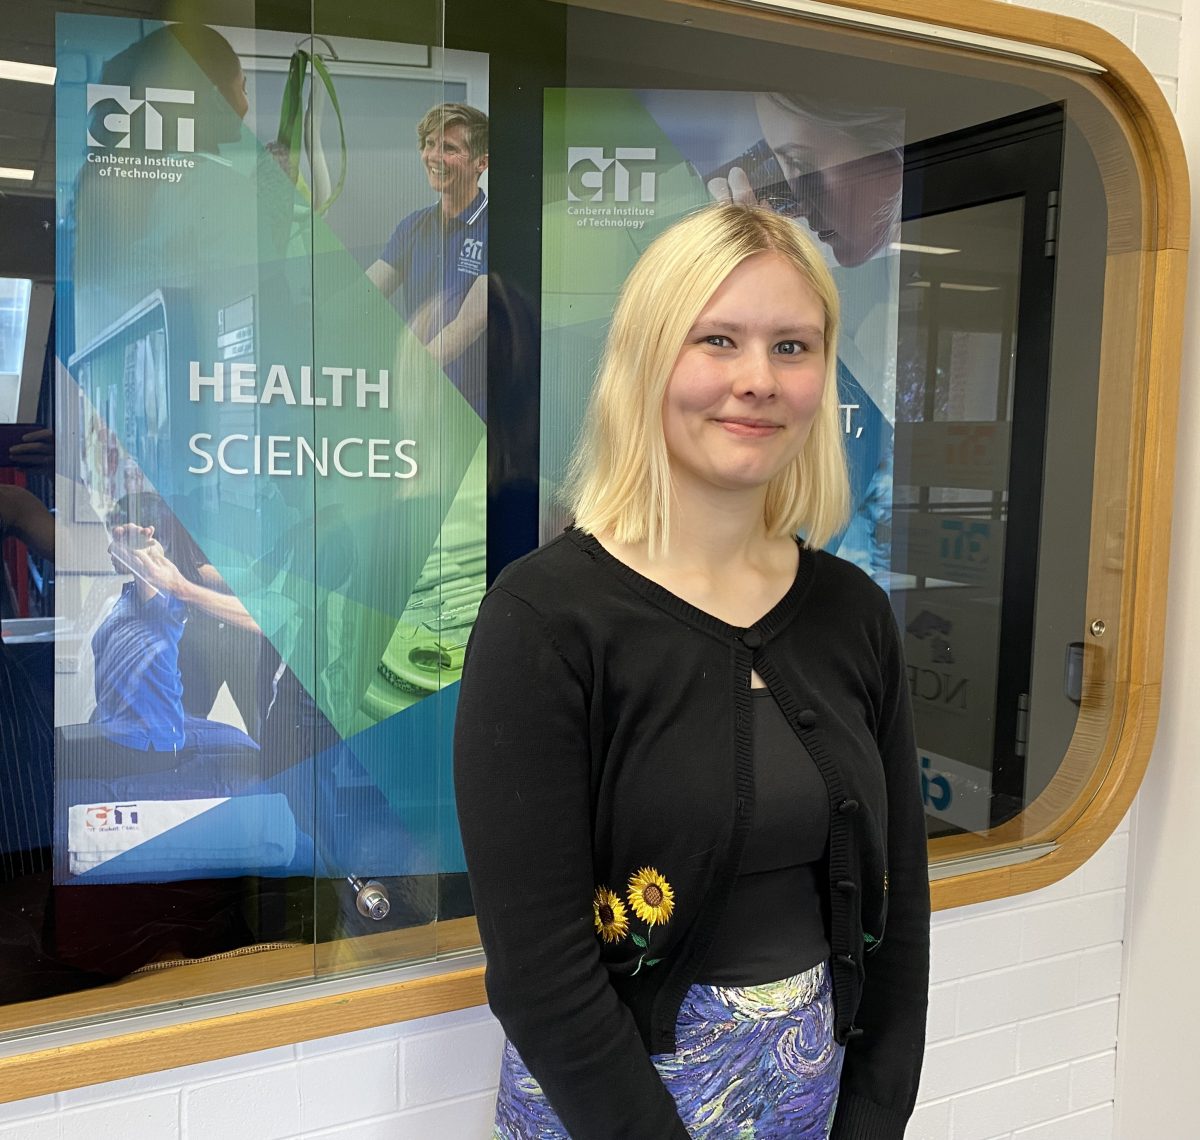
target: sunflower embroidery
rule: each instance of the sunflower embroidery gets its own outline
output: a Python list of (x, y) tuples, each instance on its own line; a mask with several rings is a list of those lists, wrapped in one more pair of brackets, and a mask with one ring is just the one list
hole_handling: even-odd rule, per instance
[(637, 917), (651, 927), (666, 924), (670, 919), (674, 905), (674, 891), (667, 881), (656, 869), (646, 866), (634, 873), (629, 880), (627, 895), (631, 907)]
[(622, 899), (616, 894), (604, 886), (597, 886), (593, 901), (594, 919), (596, 932), (605, 943), (615, 943), (620, 941), (628, 934), (629, 924), (627, 909)]

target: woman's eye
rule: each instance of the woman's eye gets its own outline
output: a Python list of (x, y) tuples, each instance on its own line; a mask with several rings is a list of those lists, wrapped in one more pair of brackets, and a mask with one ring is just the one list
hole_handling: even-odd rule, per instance
[(718, 347), (727, 347), (731, 343), (728, 337), (720, 334), (712, 334), (704, 337), (704, 343)]
[(785, 341), (780, 343), (775, 347), (779, 353), (785, 355), (796, 355), (805, 351), (805, 346), (802, 342), (796, 341)]

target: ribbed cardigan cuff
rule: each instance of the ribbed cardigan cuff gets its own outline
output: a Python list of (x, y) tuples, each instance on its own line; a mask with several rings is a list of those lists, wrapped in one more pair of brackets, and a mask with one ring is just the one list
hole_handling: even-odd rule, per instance
[(839, 1096), (835, 1119), (829, 1140), (903, 1140), (905, 1131), (910, 1114), (885, 1107), (852, 1094)]

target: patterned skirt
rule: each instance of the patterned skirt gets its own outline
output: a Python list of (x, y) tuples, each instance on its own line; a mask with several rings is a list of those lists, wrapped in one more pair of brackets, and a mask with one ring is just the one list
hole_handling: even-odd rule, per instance
[[(676, 1101), (685, 1127), (695, 1140), (827, 1140), (837, 1101), (843, 1049), (834, 1042), (831, 987), (825, 962), (803, 973), (777, 982), (747, 987), (691, 986), (677, 1017), (675, 1053), (651, 1057), (665, 1085)], [(493, 1140), (570, 1140), (569, 1135), (510, 1042), (503, 1051)]]

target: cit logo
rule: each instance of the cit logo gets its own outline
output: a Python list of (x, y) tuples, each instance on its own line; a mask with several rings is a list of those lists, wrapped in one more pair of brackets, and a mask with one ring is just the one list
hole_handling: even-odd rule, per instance
[(139, 822), (138, 815), (139, 806), (136, 802), (124, 804), (107, 804), (88, 806), (85, 815), (85, 828), (95, 830), (109, 829), (119, 827), (137, 827)]
[[(92, 124), (87, 131), (88, 146), (106, 149), (130, 149), (134, 113), (141, 109), (145, 151), (164, 151), (163, 116), (158, 108), (163, 105), (195, 105), (195, 92), (186, 90), (146, 87), (144, 98), (133, 98), (130, 87), (107, 84), (87, 84), (86, 109)], [(175, 152), (194, 153), (194, 119), (180, 114), (175, 121)], [(93, 134), (92, 126), (110, 134), (107, 138), (99, 139)]]
[(925, 806), (942, 813), (948, 809), (953, 799), (953, 791), (950, 783), (946, 776), (931, 770), (929, 757), (921, 755), (920, 760), (922, 793)]
[(480, 239), (468, 238), (464, 240), (459, 256), (461, 259), (469, 261), (478, 262), (482, 260), (484, 242)]
[(657, 157), (656, 149), (636, 147), (568, 147), (568, 201), (594, 201), (601, 196), (605, 201), (631, 202), (633, 185), (636, 179), (637, 197), (642, 203), (655, 202), (656, 174), (653, 167)]

